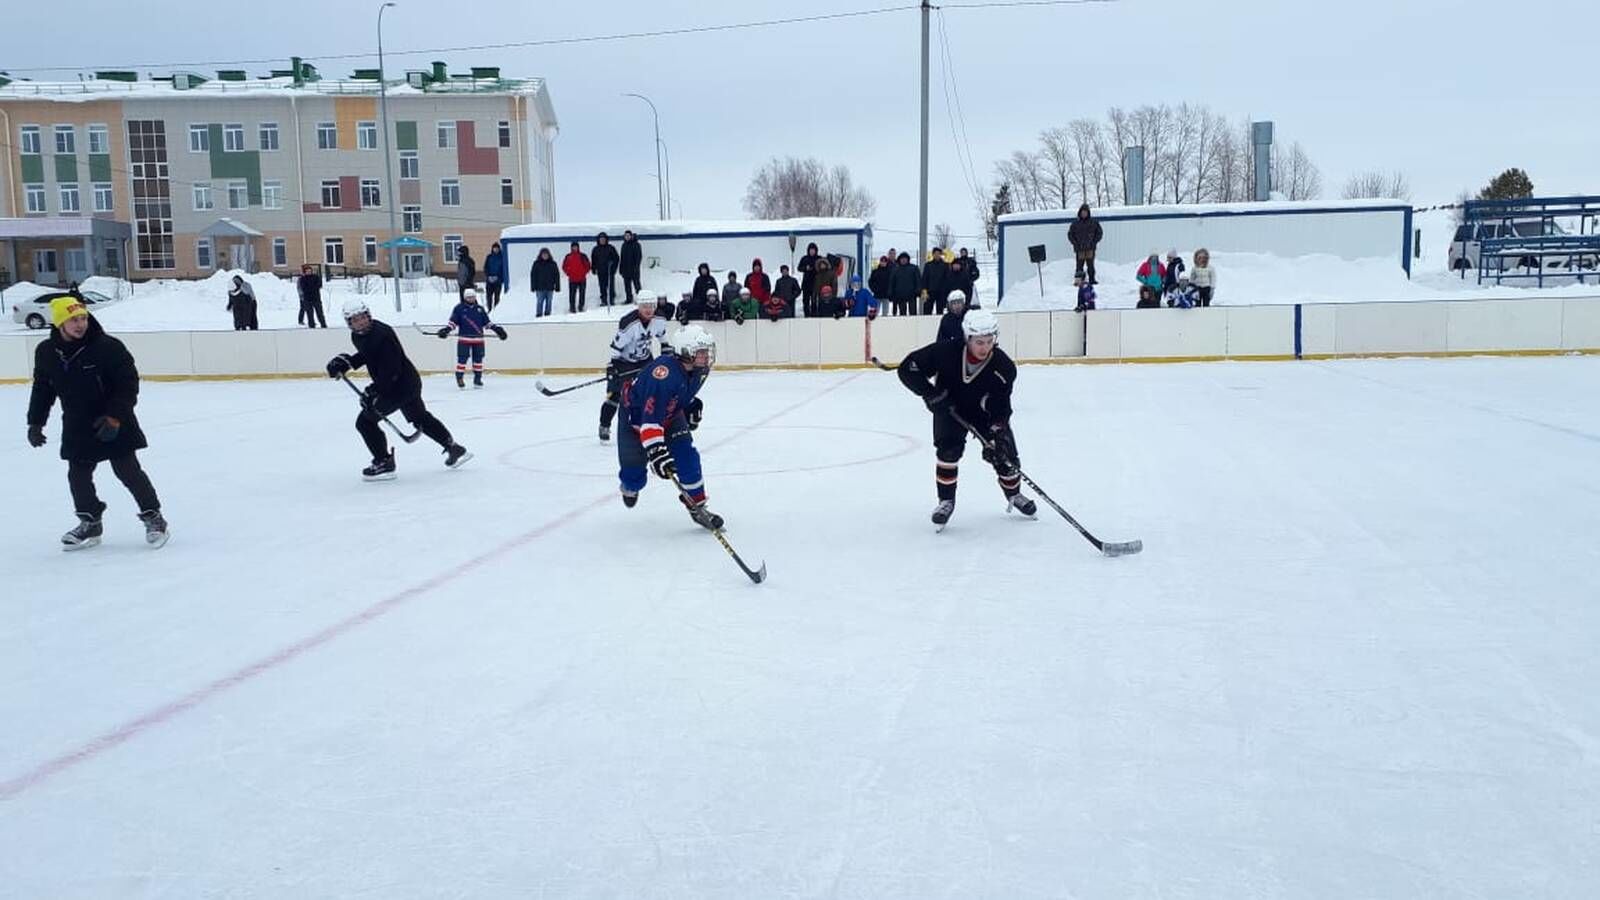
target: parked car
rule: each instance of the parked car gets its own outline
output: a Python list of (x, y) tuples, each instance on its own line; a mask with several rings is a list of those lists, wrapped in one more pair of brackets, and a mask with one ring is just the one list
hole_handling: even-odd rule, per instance
[[(66, 291), (51, 289), (30, 298), (14, 301), (12, 315), (13, 320), (32, 329), (43, 329), (48, 327), (50, 323), (49, 303), (59, 297), (70, 296)], [(96, 291), (80, 290), (79, 293), (85, 303), (92, 312), (115, 302), (114, 298)], [(13, 302), (8, 295), (7, 302)]]
[[(1485, 222), (1458, 225), (1449, 250), (1449, 271), (1477, 269), (1479, 265), (1481, 242), (1486, 239), (1499, 238), (1552, 236), (1565, 234), (1554, 221), (1540, 219)], [(1538, 264), (1534, 257), (1523, 257), (1516, 262), (1518, 266), (1532, 267)]]

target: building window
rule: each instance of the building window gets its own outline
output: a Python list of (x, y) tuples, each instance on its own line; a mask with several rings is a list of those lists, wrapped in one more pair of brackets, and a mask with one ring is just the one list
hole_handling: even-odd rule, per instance
[(213, 268), (212, 246), (209, 239), (199, 239), (196, 244), (196, 263), (198, 268), (203, 270)]
[(126, 121), (127, 150), (130, 166), (130, 191), (136, 255), (133, 263), (141, 270), (173, 270), (176, 266), (171, 189), (165, 122), (159, 119), (137, 120)]
[(439, 121), (437, 125), (437, 140), (438, 148), (443, 149), (455, 148), (457, 144), (457, 127), (455, 121)]
[(98, 213), (112, 212), (114, 205), (114, 195), (111, 183), (96, 183), (92, 186), (94, 198), (94, 211)]
[(402, 206), (402, 230), (406, 233), (420, 233), (422, 229), (422, 218), (421, 207), (416, 205)]
[(60, 213), (75, 213), (81, 211), (79, 189), (76, 183), (59, 184)]
[(24, 125), (20, 127), (21, 148), (20, 153), (28, 155), (41, 155), (41, 138), (40, 125)]
[(228, 183), (227, 189), (229, 209), (236, 210), (246, 209), (249, 205), (248, 198), (248, 183), (243, 181), (233, 181)]
[(25, 184), (26, 210), (30, 213), (47, 213), (45, 188), (43, 184)]
[(336, 124), (329, 122), (318, 123), (316, 128), (318, 149), (327, 150), (333, 150), (338, 148), (338, 137)]
[(201, 124), (190, 124), (189, 129), (189, 152), (209, 152), (209, 129), (207, 125)]
[(269, 210), (282, 209), (283, 187), (281, 181), (263, 181), (262, 186), (262, 208)]
[(116, 275), (120, 275), (124, 274), (121, 261), (119, 247), (109, 244), (104, 247), (104, 254), (107, 274)]
[(455, 263), (457, 260), (457, 256), (463, 240), (463, 235), (443, 235), (443, 243), (444, 261), (447, 263)]
[(245, 134), (243, 124), (232, 123), (223, 125), (224, 150), (228, 152), (241, 152), (245, 150)]
[(361, 179), (360, 184), (361, 207), (366, 208), (376, 208), (382, 206), (380, 184), (377, 179)]
[(409, 151), (401, 151), (399, 156), (400, 170), (400, 178), (405, 179), (419, 179), (419, 158), (418, 151), (411, 150)]
[(412, 252), (402, 255), (402, 272), (405, 277), (416, 277), (425, 274), (427, 270), (426, 261), (426, 254)]
[(321, 204), (324, 209), (337, 209), (341, 207), (340, 184), (339, 180), (322, 180), (321, 185)]
[(376, 150), (378, 145), (378, 134), (376, 122), (371, 121), (362, 121), (357, 123), (358, 148), (364, 150)]
[(259, 150), (264, 151), (277, 151), (279, 147), (279, 129), (277, 123), (264, 123), (259, 126), (258, 134), (259, 140)]
[(368, 235), (363, 237), (363, 252), (364, 264), (370, 266), (376, 266), (378, 257), (378, 244), (375, 236)]
[(458, 179), (441, 179), (440, 186), (440, 202), (443, 207), (456, 207), (461, 205), (460, 186)]
[(110, 153), (109, 144), (108, 126), (103, 124), (88, 125), (88, 153), (102, 155)]
[(511, 139), (511, 129), (509, 121), (500, 121), (498, 124), (498, 146), (501, 148), (509, 148), (512, 146)]
[(344, 265), (344, 247), (342, 237), (324, 237), (324, 263), (330, 265)]
[(210, 183), (196, 183), (192, 185), (193, 209), (197, 211), (212, 210), (214, 205)]
[(514, 205), (514, 184), (512, 179), (508, 178), (503, 178), (500, 183), (501, 203), (505, 206), (510, 206)]
[(287, 254), (286, 239), (282, 237), (275, 237), (272, 241), (272, 262), (273, 266), (279, 268), (287, 266)]
[(75, 154), (75, 127), (70, 125), (56, 125), (54, 129), (56, 154)]

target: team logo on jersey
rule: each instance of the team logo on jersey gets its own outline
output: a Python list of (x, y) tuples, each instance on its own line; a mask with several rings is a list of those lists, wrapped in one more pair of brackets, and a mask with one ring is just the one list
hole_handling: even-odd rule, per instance
[(652, 374), (653, 377), (659, 380), (666, 380), (669, 376), (669, 369), (664, 365), (658, 365), (653, 369)]

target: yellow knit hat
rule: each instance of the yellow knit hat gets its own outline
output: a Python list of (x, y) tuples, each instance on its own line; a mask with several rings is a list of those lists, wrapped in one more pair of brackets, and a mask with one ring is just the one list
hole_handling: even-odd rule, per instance
[(53, 299), (50, 304), (52, 324), (58, 327), (71, 318), (88, 317), (88, 311), (84, 303), (78, 298), (68, 296)]

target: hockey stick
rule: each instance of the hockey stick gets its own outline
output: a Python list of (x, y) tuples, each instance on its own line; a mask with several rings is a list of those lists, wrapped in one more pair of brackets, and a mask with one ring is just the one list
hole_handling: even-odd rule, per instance
[[(438, 335), (438, 327), (448, 327), (443, 325), (432, 329), (425, 328), (419, 324), (414, 322), (413, 327), (417, 329), (421, 334), (431, 337), (441, 337), (448, 338), (449, 334), (442, 336)], [(497, 336), (501, 340), (505, 340), (508, 338), (500, 337), (498, 331)], [(491, 330), (497, 326), (491, 325)]]
[[(603, 376), (559, 389), (551, 389), (545, 386), (541, 380), (536, 380), (535, 385), (538, 390), (546, 396), (556, 396), (574, 391), (592, 385), (607, 381), (610, 376)], [(643, 368), (619, 373), (622, 378), (628, 378), (637, 375)]]
[[(1037, 493), (1041, 499), (1054, 509), (1100, 552), (1109, 557), (1125, 556), (1140, 553), (1143, 548), (1141, 540), (1118, 542), (1104, 542), (1091, 533), (1069, 513), (1057, 503), (1032, 479), (1017, 466), (1017, 471), (1020, 478)], [(997, 452), (992, 442), (956, 412), (953, 406), (949, 412), (953, 419), (971, 433), (992, 453)]]
[[(711, 530), (712, 534), (744, 573), (753, 583), (758, 584), (763, 583), (767, 576), (766, 563), (762, 560), (759, 570), (753, 570), (748, 566), (731, 545), (722, 529)], [(691, 502), (687, 492), (675, 472), (671, 479), (686, 504)]]
[(898, 365), (892, 365), (883, 363), (878, 357), (872, 356), (869, 361), (878, 368), (884, 371), (895, 371), (898, 369)]
[[(408, 444), (417, 441), (421, 436), (420, 428), (409, 435), (404, 432), (385, 415), (377, 413), (374, 407), (373, 412), (379, 417), (381, 421), (391, 429), (395, 435)], [(355, 386), (343, 372), (338, 377), (361, 399), (365, 409), (368, 402), (366, 394)]]

